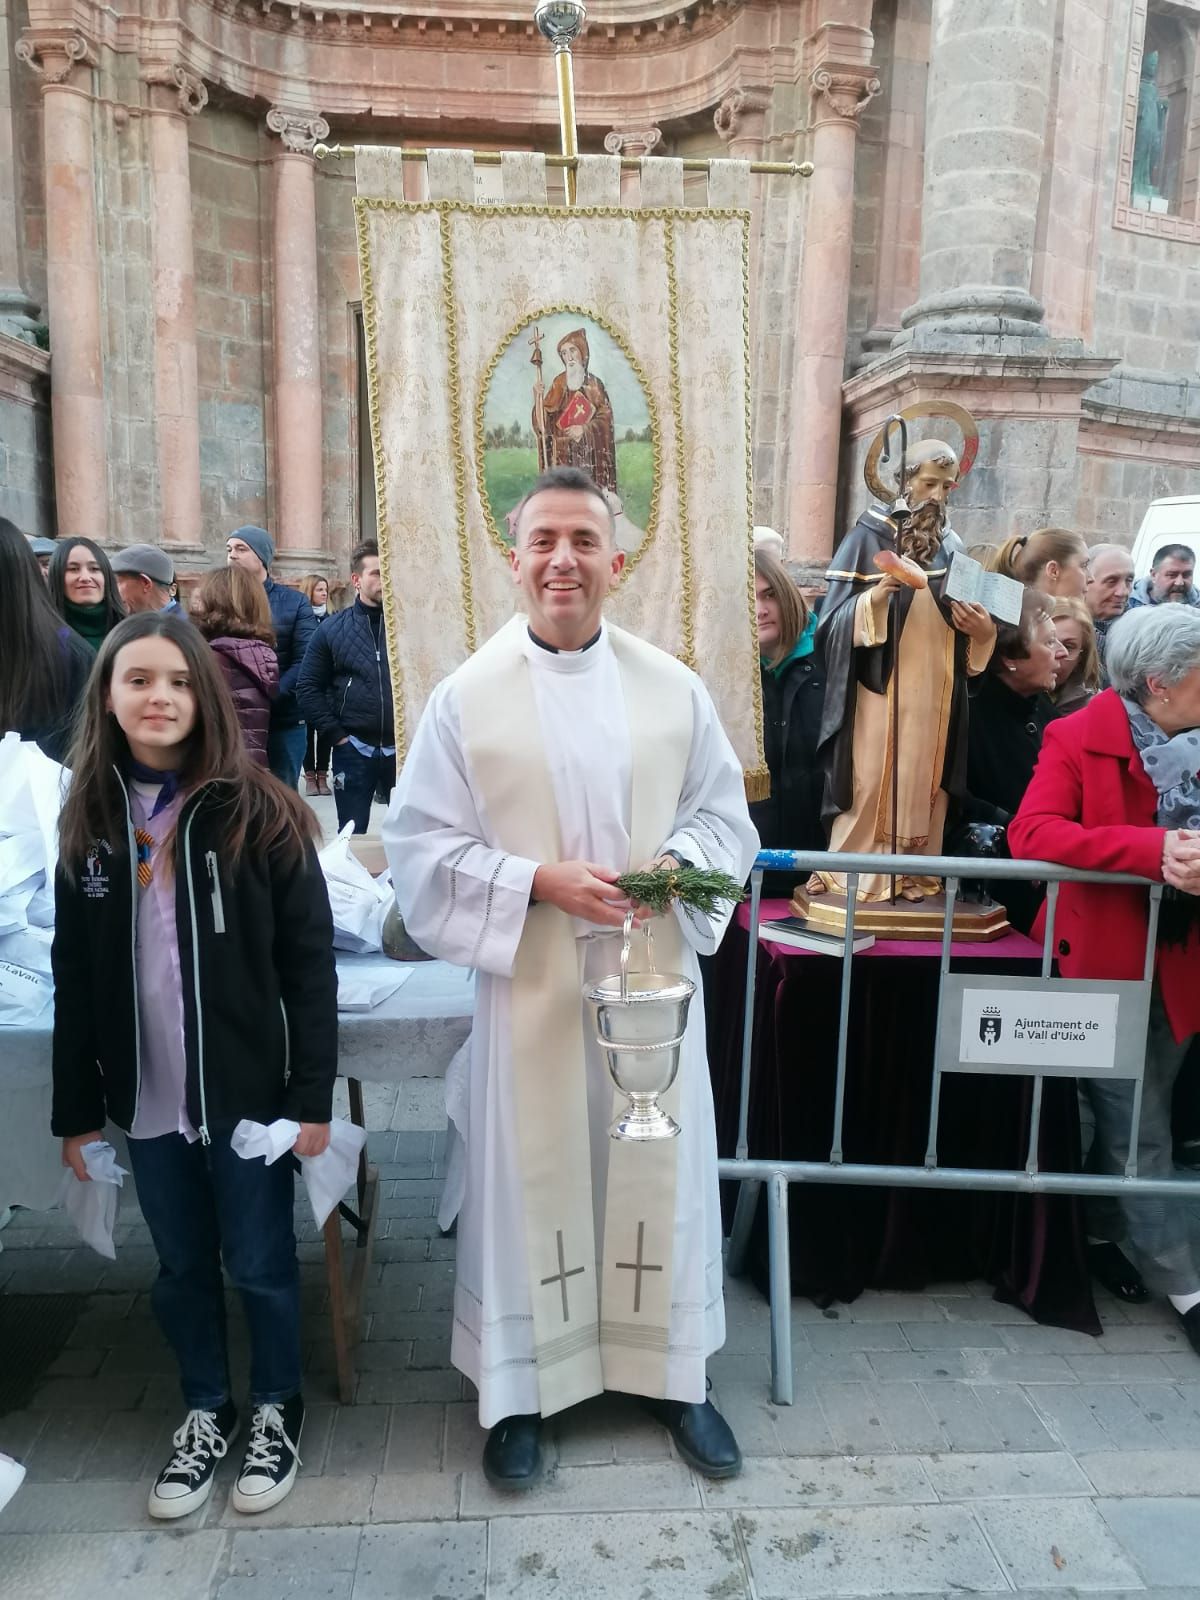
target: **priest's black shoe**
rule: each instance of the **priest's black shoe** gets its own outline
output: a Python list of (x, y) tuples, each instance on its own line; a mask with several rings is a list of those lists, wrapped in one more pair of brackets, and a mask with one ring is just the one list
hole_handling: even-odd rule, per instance
[(1150, 1294), (1138, 1270), (1115, 1244), (1108, 1242), (1093, 1242), (1086, 1247), (1090, 1273), (1117, 1298), (1128, 1303), (1141, 1304), (1149, 1300)]
[(1186, 1336), (1193, 1350), (1200, 1356), (1200, 1304), (1184, 1312), (1179, 1313), (1181, 1323)]
[(504, 1490), (523, 1490), (534, 1486), (542, 1475), (543, 1466), (540, 1439), (542, 1419), (538, 1414), (521, 1414), (502, 1419), (491, 1431), (483, 1451), (483, 1469), (486, 1479), (493, 1487)]
[(680, 1457), (699, 1473), (711, 1479), (724, 1479), (736, 1476), (741, 1471), (742, 1457), (731, 1428), (709, 1400), (699, 1404), (641, 1397), (643, 1406), (669, 1430)]

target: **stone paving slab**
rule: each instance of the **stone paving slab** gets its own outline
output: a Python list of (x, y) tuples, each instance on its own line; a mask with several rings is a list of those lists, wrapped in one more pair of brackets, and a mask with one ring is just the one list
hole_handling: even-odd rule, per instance
[(881, 1506), (829, 1509), (746, 1512), (738, 1514), (737, 1525), (749, 1557), (757, 1600), (796, 1600), (796, 1596), (855, 1597), (916, 1594), (947, 1589), (980, 1593), (1006, 1593), (1010, 1587), (972, 1512), (965, 1507), (930, 1505), (917, 1508)]
[(1146, 1584), (1158, 1586), (1173, 1585), (1188, 1586), (1194, 1596), (1200, 1589), (1200, 1498), (1100, 1500), (1096, 1508), (1122, 1547), (1128, 1552)]
[(688, 1514), (650, 1515), (634, 1514), (615, 1522), (592, 1514), (572, 1518), (535, 1516), (508, 1519), (491, 1526), (487, 1600), (549, 1600), (556, 1596), (566, 1600), (690, 1600), (739, 1600), (750, 1595), (747, 1572), (730, 1518), (723, 1515)]

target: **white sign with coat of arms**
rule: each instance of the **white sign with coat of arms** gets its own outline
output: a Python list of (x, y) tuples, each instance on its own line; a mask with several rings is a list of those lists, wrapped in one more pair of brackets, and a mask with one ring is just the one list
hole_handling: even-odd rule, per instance
[(1140, 1078), (1144, 1058), (1150, 987), (1143, 983), (1046, 980), (1001, 976), (953, 974), (944, 978), (938, 1060), (942, 1072), (1124, 1078)]

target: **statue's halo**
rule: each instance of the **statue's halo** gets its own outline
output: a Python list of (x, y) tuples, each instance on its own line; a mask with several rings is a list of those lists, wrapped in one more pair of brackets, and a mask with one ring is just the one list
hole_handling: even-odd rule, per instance
[[(916, 402), (904, 408), (899, 414), (907, 424), (922, 418), (941, 417), (953, 422), (962, 433), (963, 445), (959, 453), (959, 483), (967, 476), (975, 462), (979, 446), (979, 434), (976, 422), (965, 408), (952, 401), (929, 400)], [(880, 478), (878, 466), (884, 447), (887, 430), (885, 425), (872, 442), (864, 464), (864, 476), (868, 489), (881, 503), (888, 504), (894, 497), (894, 493)]]

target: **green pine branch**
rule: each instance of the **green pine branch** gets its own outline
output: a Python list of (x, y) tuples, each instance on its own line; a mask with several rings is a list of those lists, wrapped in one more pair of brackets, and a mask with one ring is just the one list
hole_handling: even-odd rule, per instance
[(718, 915), (722, 903), (737, 904), (745, 898), (745, 890), (735, 879), (723, 872), (690, 866), (681, 868), (661, 867), (625, 873), (616, 880), (616, 886), (636, 904), (647, 906), (657, 913), (664, 913), (675, 900), (707, 916)]

